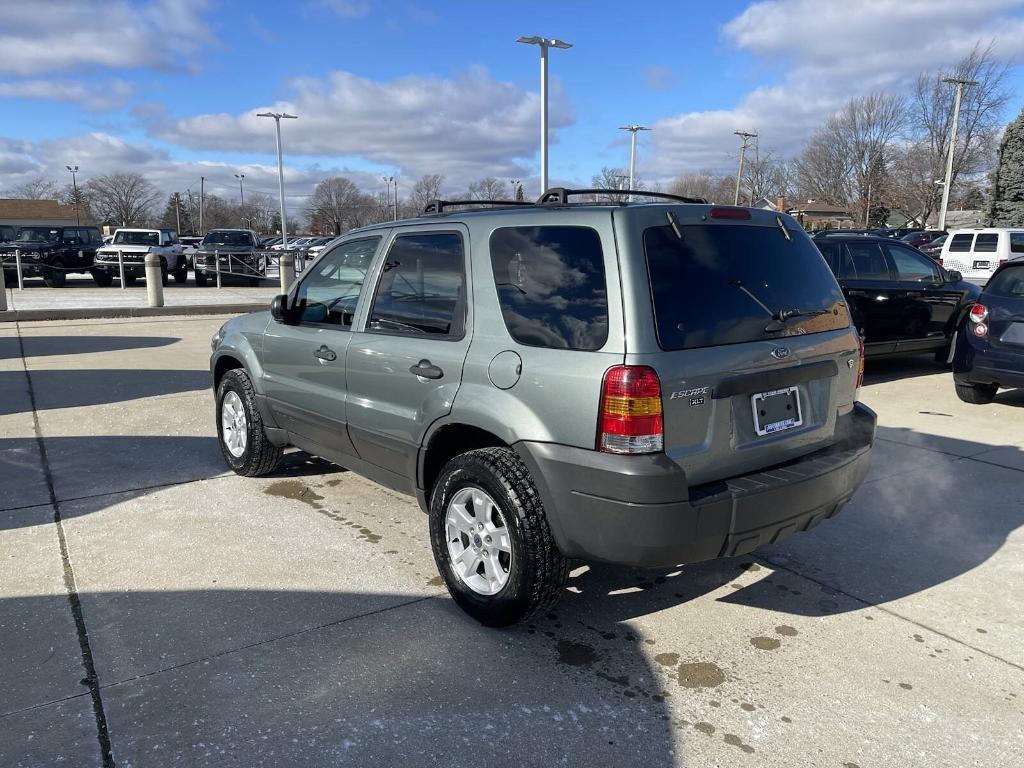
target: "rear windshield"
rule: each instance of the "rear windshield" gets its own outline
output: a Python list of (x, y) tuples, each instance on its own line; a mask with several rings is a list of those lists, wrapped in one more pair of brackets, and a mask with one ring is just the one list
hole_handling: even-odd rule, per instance
[[(701, 225), (680, 227), (684, 239), (678, 239), (670, 225), (646, 229), (644, 239), (659, 344), (663, 349), (676, 350), (775, 339), (787, 335), (815, 333), (848, 327), (849, 313), (839, 286), (821, 255), (808, 238), (796, 232), (788, 242), (779, 228), (738, 225)], [(777, 332), (771, 314), (784, 312), (822, 312), (822, 315), (790, 317)]]
[(116, 231), (112, 244), (159, 246), (159, 232), (137, 231)]
[(984, 292), (992, 296), (1024, 299), (1024, 263), (1010, 267), (1005, 267), (999, 273), (992, 277), (985, 287)]

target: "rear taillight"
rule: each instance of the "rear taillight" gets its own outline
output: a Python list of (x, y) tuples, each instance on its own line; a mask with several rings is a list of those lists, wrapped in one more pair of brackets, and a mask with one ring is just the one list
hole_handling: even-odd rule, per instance
[(643, 454), (660, 452), (664, 449), (662, 407), (660, 381), (655, 371), (647, 366), (623, 366), (612, 367), (606, 372), (603, 383), (599, 415), (597, 449), (603, 452), (621, 454)]
[(982, 338), (986, 336), (988, 331), (988, 327), (986, 321), (989, 315), (987, 307), (981, 304), (973, 304), (969, 311), (968, 317), (972, 325), (970, 329), (973, 334), (977, 337)]
[(862, 386), (864, 381), (865, 359), (865, 348), (863, 338), (858, 335), (858, 370), (856, 382), (856, 389), (858, 393)]
[(942, 257), (940, 255), (937, 260), (940, 267), (944, 267), (944, 261)]

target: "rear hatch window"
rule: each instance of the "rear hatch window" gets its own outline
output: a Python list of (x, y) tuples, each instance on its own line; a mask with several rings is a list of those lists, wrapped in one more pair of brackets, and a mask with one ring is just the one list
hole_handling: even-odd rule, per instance
[(777, 339), (789, 335), (801, 335), (841, 329), (849, 326), (849, 313), (841, 291), (826, 263), (811, 241), (801, 233), (793, 233), (789, 241), (778, 227), (712, 224), (679, 227), (684, 238), (679, 239), (670, 225), (647, 228), (643, 233), (658, 339), (662, 349), (676, 350)]
[(1015, 298), (1024, 300), (1024, 265), (1015, 266), (1004, 269), (993, 277), (985, 287), (984, 292), (989, 295), (1004, 298)]

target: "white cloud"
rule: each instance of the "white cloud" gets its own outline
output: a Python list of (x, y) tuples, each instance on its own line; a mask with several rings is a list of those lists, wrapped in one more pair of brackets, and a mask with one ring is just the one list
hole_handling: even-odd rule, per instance
[(78, 81), (66, 80), (26, 79), (0, 83), (0, 98), (13, 98), (54, 101), (76, 103), (89, 111), (98, 112), (116, 109), (124, 105), (135, 91), (129, 83), (119, 80), (96, 84), (88, 84)]
[(1015, 14), (1024, 6), (1024, 0), (848, 0), (768, 0), (754, 3), (723, 27), (724, 38), (738, 48), (761, 59), (758, 74), (774, 71), (782, 74), (778, 84), (753, 89), (729, 109), (687, 112), (655, 122), (652, 138), (656, 149), (642, 166), (645, 173), (663, 178), (702, 168), (721, 170), (733, 168), (739, 142), (732, 132), (741, 129), (759, 132), (761, 147), (785, 154), (795, 153), (812, 130), (850, 98), (878, 89), (905, 90), (921, 72), (950, 69), (979, 42), (994, 41), (997, 55), (1007, 60), (1024, 51), (1024, 20)]
[[(324, 79), (304, 78), (289, 82), (290, 99), (239, 114), (204, 114), (174, 121), (151, 114), (147, 120), (150, 135), (191, 149), (266, 152), (273, 150), (273, 127), (268, 119), (255, 117), (258, 111), (286, 111), (300, 118), (283, 124), (285, 148), (289, 156), (357, 156), (388, 168), (396, 168), (404, 176), (438, 172), (461, 183), (488, 175), (501, 177), (526, 175), (524, 163), (536, 153), (539, 104), (538, 95), (493, 79), (485, 69), (475, 68), (454, 79), (414, 76), (379, 82), (338, 70)], [(553, 140), (557, 140), (557, 128), (570, 124), (573, 118), (557, 82), (552, 83), (551, 127)]]
[(207, 0), (151, 0), (139, 4), (124, 0), (43, 0), (39, 2), (0, 2), (0, 73), (29, 77), (47, 72), (78, 70), (85, 68), (130, 69), (137, 68), (164, 69), (189, 69), (191, 59), (202, 44), (213, 40), (200, 14), (207, 8)]

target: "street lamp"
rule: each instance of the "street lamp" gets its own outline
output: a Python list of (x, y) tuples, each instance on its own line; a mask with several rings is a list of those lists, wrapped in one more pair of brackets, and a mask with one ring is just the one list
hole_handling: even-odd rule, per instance
[(950, 189), (954, 154), (955, 150), (960, 108), (964, 86), (977, 84), (977, 81), (955, 78), (944, 78), (943, 82), (956, 85), (956, 90), (949, 148), (946, 160), (946, 168), (941, 205), (938, 220), (938, 230), (945, 230), (945, 222), (947, 211)]
[(391, 188), (394, 184), (393, 216), (393, 220), (398, 221), (398, 210), (397, 206), (398, 202), (398, 196), (397, 181), (395, 177), (391, 176), (382, 177), (386, 184), (386, 205), (391, 205)]
[(239, 180), (240, 198), (240, 205), (244, 207), (243, 181), (246, 175), (237, 173), (233, 175)]
[(540, 64), (541, 74), (540, 89), (541, 111), (541, 143), (540, 172), (541, 194), (547, 191), (548, 181), (548, 102), (547, 94), (548, 88), (548, 48), (566, 49), (571, 48), (571, 44), (558, 39), (535, 36), (520, 36), (515, 42), (526, 44), (537, 45), (540, 49)]
[(521, 183), (521, 181), (517, 179), (510, 179), (510, 183), (512, 188), (512, 200), (519, 200), (518, 196)]
[[(650, 131), (650, 128), (636, 124), (619, 127), (620, 130), (629, 131), (631, 134), (631, 142), (629, 172), (629, 185), (628, 189), (634, 189), (635, 177), (636, 143), (637, 133), (640, 131)], [(632, 202), (632, 194), (628, 199)]]
[(81, 223), (80, 219), (79, 202), (77, 188), (76, 175), (79, 169), (77, 165), (73, 166), (67, 165), (66, 168), (72, 174), (74, 195), (74, 203), (76, 214), (76, 222), (79, 226)]
[(267, 117), (275, 119), (279, 177), (279, 188), (282, 242), (282, 251), (287, 250), (287, 234), (285, 200), (284, 190), (283, 167), (283, 162), (280, 123), (281, 119), (297, 119), (297, 116), (292, 115), (285, 113), (279, 113), (268, 112), (264, 113), (257, 113), (257, 117)]

